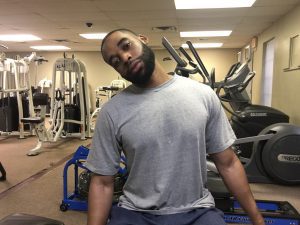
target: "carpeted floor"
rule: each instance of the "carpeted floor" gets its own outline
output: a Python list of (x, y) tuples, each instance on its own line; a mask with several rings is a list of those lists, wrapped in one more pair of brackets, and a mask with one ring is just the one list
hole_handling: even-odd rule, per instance
[(83, 141), (78, 138), (67, 138), (58, 140), (58, 142), (54, 143), (44, 143), (42, 148), (43, 152), (36, 156), (28, 156), (26, 155), (30, 149), (34, 148), (37, 142), (37, 138), (34, 136), (28, 137), (24, 139), (20, 139), (15, 136), (7, 136), (1, 137), (0, 135), (0, 159), (7, 173), (8, 181), (0, 183), (0, 193), (5, 190), (15, 185), (29, 177), (34, 174), (50, 167), (54, 164), (63, 159), (69, 156), (75, 152), (79, 145), (85, 145), (91, 142), (91, 138)]
[[(86, 224), (86, 212), (73, 211), (61, 212), (59, 207), (63, 198), (63, 170), (66, 162), (69, 160), (80, 145), (86, 146), (91, 142), (91, 138), (83, 141), (78, 138), (68, 138), (59, 140), (57, 143), (45, 143), (43, 146), (43, 152), (36, 156), (27, 156), (26, 153), (36, 145), (36, 137), (32, 136), (25, 139), (19, 139), (15, 136), (5, 136), (0, 138), (0, 160), (6, 171), (7, 180), (0, 182), (0, 218), (16, 213), (24, 213), (46, 217), (62, 221), (67, 225)], [(71, 169), (69, 176), (73, 176), (73, 172)]]
[[(91, 139), (82, 141), (77, 138), (69, 138), (61, 140), (57, 143), (53, 144), (48, 144), (44, 146), (44, 152), (36, 156), (26, 156), (27, 151), (36, 145), (36, 137), (31, 137), (24, 139), (19, 139), (16, 137), (0, 137), (0, 159), (7, 172), (7, 180), (0, 183), (0, 219), (8, 215), (15, 213), (24, 213), (42, 216), (62, 221), (67, 225), (73, 225), (86, 224), (86, 212), (75, 211), (69, 210), (65, 212), (60, 211), (59, 207), (63, 198), (63, 170), (66, 162), (77, 149), (81, 145), (86, 145), (90, 143)], [(271, 184), (251, 184), (251, 188), (256, 199), (283, 201), (288, 201), (300, 212), (300, 186), (286, 186)], [(73, 182), (69, 182), (69, 191), (73, 191)], [(71, 181), (73, 177), (73, 171), (70, 169), (69, 180)]]
[(63, 181), (62, 172), (65, 165), (61, 165), (45, 174), (38, 179), (24, 184), (21, 188), (11, 192), (0, 200), (0, 219), (8, 215), (15, 213), (24, 213), (46, 217), (58, 220), (63, 222), (67, 225), (71, 225), (86, 224), (86, 213), (82, 212), (69, 210), (65, 212), (60, 211), (60, 205), (63, 198)]

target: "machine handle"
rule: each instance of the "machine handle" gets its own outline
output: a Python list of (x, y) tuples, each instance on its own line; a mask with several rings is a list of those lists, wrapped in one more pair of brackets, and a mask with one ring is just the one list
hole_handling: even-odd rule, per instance
[(162, 39), (162, 43), (163, 45), (168, 51), (172, 56), (176, 62), (177, 62), (178, 66), (182, 67), (186, 67), (187, 65), (187, 64), (178, 54), (169, 41), (164, 37)]
[(204, 65), (202, 61), (194, 47), (190, 41), (188, 41), (186, 42), (194, 57), (201, 68), (201, 69), (206, 77), (207, 77), (207, 78), (210, 82), (210, 79), (209, 74)]

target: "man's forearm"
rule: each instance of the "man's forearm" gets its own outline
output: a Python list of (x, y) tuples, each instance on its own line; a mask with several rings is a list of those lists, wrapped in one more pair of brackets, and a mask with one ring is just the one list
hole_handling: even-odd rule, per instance
[(242, 165), (238, 159), (236, 158), (237, 159), (233, 161), (233, 165), (228, 168), (224, 169), (224, 168), (219, 170), (222, 177), (226, 185), (229, 190), (235, 197), (252, 220), (253, 224), (258, 225), (264, 224), (263, 218), (257, 208), (257, 206), (249, 186), (245, 171)]
[(92, 178), (90, 185), (88, 201), (88, 218), (87, 225), (106, 225), (109, 214), (112, 204), (113, 189), (113, 185), (105, 185), (99, 184), (98, 180)]

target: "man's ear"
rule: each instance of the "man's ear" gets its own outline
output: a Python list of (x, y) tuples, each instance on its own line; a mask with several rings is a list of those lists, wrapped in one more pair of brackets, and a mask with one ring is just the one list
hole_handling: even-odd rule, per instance
[(147, 45), (149, 41), (148, 37), (144, 36), (146, 35), (139, 34), (138, 37), (143, 43)]

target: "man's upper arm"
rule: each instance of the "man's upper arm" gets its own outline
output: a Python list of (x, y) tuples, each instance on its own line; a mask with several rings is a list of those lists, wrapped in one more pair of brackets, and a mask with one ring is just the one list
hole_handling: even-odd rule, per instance
[(221, 104), (219, 99), (215, 93), (210, 89), (207, 93), (207, 102), (208, 118), (206, 128), (206, 149), (208, 154), (219, 152), (224, 150), (232, 145), (236, 138), (228, 119)]
[(114, 181), (114, 176), (101, 175), (93, 173), (92, 175), (92, 179), (91, 181), (94, 185), (98, 185), (107, 186), (113, 185)]
[(220, 152), (210, 154), (210, 156), (217, 167), (219, 169), (224, 168), (228, 168), (236, 161), (234, 160), (238, 160), (238, 159), (236, 155), (231, 147), (230, 147), (225, 150)]
[(120, 160), (120, 155), (118, 145), (116, 140), (113, 122), (106, 108), (104, 106), (97, 119), (96, 129), (93, 137), (91, 149), (87, 158), (85, 165), (88, 169), (95, 173), (99, 174), (108, 175), (114, 175), (118, 171)]

